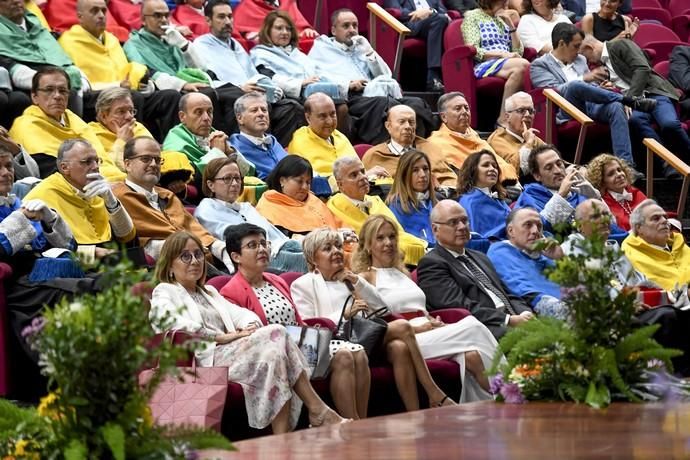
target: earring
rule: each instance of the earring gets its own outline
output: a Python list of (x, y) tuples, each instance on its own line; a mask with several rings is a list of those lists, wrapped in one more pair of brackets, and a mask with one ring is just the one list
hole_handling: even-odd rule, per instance
[(174, 280), (175, 278), (174, 273), (171, 271), (169, 274), (169, 278)]

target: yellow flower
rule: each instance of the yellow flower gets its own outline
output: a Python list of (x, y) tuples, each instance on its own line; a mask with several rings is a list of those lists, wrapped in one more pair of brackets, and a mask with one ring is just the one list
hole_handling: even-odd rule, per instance
[(143, 422), (145, 427), (150, 429), (153, 425), (153, 418), (151, 410), (149, 406), (145, 405), (143, 409)]
[(40, 399), (40, 403), (37, 410), (39, 415), (43, 417), (57, 418), (54, 406), (58, 398), (56, 392), (52, 392)]
[(9, 457), (6, 457), (2, 460), (9, 459), (13, 459), (17, 458), (33, 460), (40, 460), (40, 456), (37, 452), (32, 452), (29, 450), (31, 447), (35, 447), (35, 443), (31, 441), (23, 439), (21, 439), (15, 443), (15, 447), (14, 449), (13, 456)]

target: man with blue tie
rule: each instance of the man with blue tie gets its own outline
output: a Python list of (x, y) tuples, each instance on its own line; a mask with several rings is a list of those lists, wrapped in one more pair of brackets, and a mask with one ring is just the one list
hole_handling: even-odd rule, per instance
[(444, 32), (450, 20), (446, 9), (441, 0), (385, 0), (384, 4), (386, 8), (392, 8), (399, 9), (401, 13), (400, 21), (411, 30), (410, 37), (420, 38), (426, 41), (427, 47), (427, 91), (445, 92), (441, 76), (441, 60), (443, 49), (443, 38)]

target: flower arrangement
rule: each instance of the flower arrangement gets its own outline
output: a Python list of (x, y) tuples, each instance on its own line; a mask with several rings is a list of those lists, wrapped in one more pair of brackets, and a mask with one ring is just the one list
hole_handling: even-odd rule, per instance
[[(37, 408), (21, 408), (5, 400), (0, 400), (0, 457), (4, 460), (24, 458), (32, 459), (49, 458), (74, 460), (92, 458), (110, 458), (121, 460), (128, 458), (152, 459), (195, 458), (195, 449), (211, 448), (232, 449), (230, 442), (218, 433), (193, 427), (155, 426), (147, 403), (157, 384), (167, 375), (176, 370), (175, 363), (186, 356), (193, 347), (164, 343), (155, 348), (149, 347), (154, 335), (142, 297), (132, 294), (132, 287), (144, 280), (146, 275), (132, 268), (127, 261), (114, 267), (105, 268), (99, 283), (107, 288), (96, 294), (83, 295), (70, 301), (65, 299), (52, 309), (46, 309), (43, 318), (36, 320), (22, 332), (38, 353), (41, 372), (48, 377), (49, 394), (42, 398)], [(140, 370), (157, 362), (160, 370), (154, 381), (144, 389), (139, 386), (136, 376)]]
[(508, 332), (499, 342), (499, 350), (489, 371), (491, 392), (496, 400), (511, 403), (520, 403), (530, 400), (557, 400), (583, 402), (595, 408), (606, 407), (612, 400), (637, 401), (660, 399), (671, 387), (676, 397), (685, 398), (690, 394), (690, 386), (668, 374), (672, 367), (671, 358), (681, 355), (681, 351), (663, 348), (652, 338), (659, 325), (635, 327), (633, 321), (637, 306), (635, 290), (620, 286), (615, 280), (614, 270), (619, 262), (619, 252), (607, 247), (603, 239), (595, 236), (582, 242), (580, 255), (563, 257), (557, 261), (556, 266), (549, 274), (549, 278), (562, 287), (562, 300), (568, 311), (566, 320), (545, 317), (535, 318)]

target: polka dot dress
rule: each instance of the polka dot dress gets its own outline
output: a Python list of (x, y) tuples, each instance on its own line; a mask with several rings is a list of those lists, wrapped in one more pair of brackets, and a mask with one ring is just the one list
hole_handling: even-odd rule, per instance
[(265, 283), (263, 287), (254, 287), (253, 289), (257, 297), (263, 308), (268, 323), (271, 324), (297, 325), (295, 311), (290, 302), (279, 290), (269, 283)]
[[(279, 290), (269, 283), (265, 283), (262, 288), (252, 287), (263, 308), (268, 324), (297, 325), (295, 311), (290, 302)], [(331, 340), (329, 346), (329, 354), (331, 359), (335, 353), (342, 348), (348, 349), (352, 352), (364, 350), (364, 348), (360, 345), (341, 340)]]

